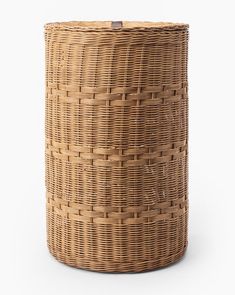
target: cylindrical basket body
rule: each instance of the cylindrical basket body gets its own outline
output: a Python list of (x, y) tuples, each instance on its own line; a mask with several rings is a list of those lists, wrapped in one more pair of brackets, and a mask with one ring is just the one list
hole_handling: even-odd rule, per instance
[(58, 260), (75, 267), (107, 272), (135, 272), (154, 269), (174, 262), (182, 256), (187, 246), (187, 217), (188, 213), (187, 174), (188, 107), (187, 78), (188, 26), (184, 24), (127, 22), (112, 26), (112, 22), (66, 22), (45, 25), (46, 53), (46, 179), (47, 201), (47, 229), (49, 250)]

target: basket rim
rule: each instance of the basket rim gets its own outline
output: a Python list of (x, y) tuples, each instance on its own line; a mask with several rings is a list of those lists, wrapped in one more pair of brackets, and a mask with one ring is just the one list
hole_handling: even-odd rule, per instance
[(44, 27), (46, 31), (101, 31), (99, 32), (106, 31), (142, 31), (151, 30), (149, 31), (155, 30), (159, 31), (166, 30), (183, 30), (188, 29), (189, 25), (185, 23), (164, 22), (142, 21), (122, 21), (122, 27), (112, 27), (112, 21), (67, 21), (63, 22), (57, 22), (47, 23)]

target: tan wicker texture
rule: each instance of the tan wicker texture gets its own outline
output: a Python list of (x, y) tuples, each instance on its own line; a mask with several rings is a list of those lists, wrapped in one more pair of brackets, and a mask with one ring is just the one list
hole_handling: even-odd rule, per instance
[(187, 216), (188, 212), (187, 181), (188, 100), (187, 91), (187, 66), (188, 26), (184, 24), (127, 22), (120, 23), (102, 22), (66, 22), (45, 25), (46, 53), (46, 177), (47, 199), (47, 229), (49, 250), (58, 260), (75, 267), (107, 272), (137, 272), (161, 267), (177, 261), (184, 253), (187, 243)]

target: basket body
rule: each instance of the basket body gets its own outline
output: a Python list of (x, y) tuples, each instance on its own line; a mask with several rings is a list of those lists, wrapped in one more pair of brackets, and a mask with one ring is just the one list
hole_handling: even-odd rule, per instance
[(183, 255), (187, 244), (187, 208), (188, 204), (187, 189), (187, 148), (188, 126), (187, 65), (188, 25), (158, 24), (145, 23), (137, 25), (128, 23), (121, 28), (111, 29), (107, 23), (89, 24), (83, 26), (77, 22), (49, 24), (45, 26), (46, 51), (46, 179), (47, 201), (47, 229), (49, 250), (58, 260), (75, 267), (108, 272), (136, 272), (162, 267), (175, 261)]

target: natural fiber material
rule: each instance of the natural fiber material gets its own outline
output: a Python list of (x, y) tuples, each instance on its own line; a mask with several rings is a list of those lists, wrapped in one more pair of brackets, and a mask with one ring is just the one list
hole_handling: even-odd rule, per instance
[(186, 24), (121, 22), (68, 22), (45, 25), (46, 53), (46, 177), (47, 199), (47, 226), (49, 250), (58, 260), (75, 267), (108, 272), (136, 272), (164, 266), (178, 260), (183, 254), (187, 244), (187, 136), (188, 129), (187, 92), (187, 56), (188, 28)]

